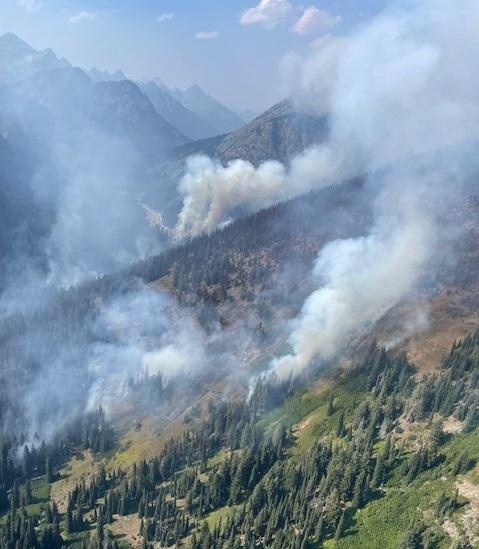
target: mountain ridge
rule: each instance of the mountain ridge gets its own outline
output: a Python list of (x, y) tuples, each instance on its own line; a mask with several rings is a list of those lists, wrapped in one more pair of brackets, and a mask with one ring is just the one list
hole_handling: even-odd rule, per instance
[(50, 48), (42, 51), (36, 50), (16, 35), (12, 33), (7, 33), (0, 36), (0, 82), (4, 84), (12, 84), (44, 70), (71, 67), (70, 63), (66, 60), (62, 58), (58, 58)]
[(188, 109), (169, 92), (166, 88), (162, 89), (154, 81), (143, 82), (138, 84), (141, 90), (148, 96), (156, 110), (162, 117), (191, 139), (196, 140), (212, 137), (217, 133), (215, 128), (192, 111)]

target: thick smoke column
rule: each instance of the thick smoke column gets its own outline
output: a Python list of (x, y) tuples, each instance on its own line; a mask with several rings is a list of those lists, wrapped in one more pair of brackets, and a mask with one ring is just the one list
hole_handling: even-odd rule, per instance
[[(228, 220), (232, 211), (238, 207), (251, 211), (271, 206), (275, 203), (335, 183), (340, 179), (348, 178), (361, 171), (360, 159), (346, 147), (342, 135), (323, 144), (311, 147), (295, 157), (287, 167), (276, 161), (266, 161), (256, 169), (250, 162), (240, 159), (232, 161), (226, 166), (205, 156), (196, 156), (188, 159), (185, 174), (179, 185), (180, 192), (183, 196), (183, 206), (178, 218), (176, 233), (178, 238), (212, 230)], [(297, 99), (306, 106), (308, 111), (324, 116), (331, 112), (332, 88), (337, 78), (338, 60), (346, 44), (342, 38), (327, 43), (321, 54), (303, 64), (300, 73), (301, 89)]]
[(467, 60), (476, 58), (479, 47), (475, 34), (479, 7), (471, 0), (452, 6), (444, 0), (427, 2), (397, 2), (357, 33), (345, 39), (331, 40), (316, 54), (305, 60), (297, 72), (300, 86), (295, 95), (297, 101), (321, 115), (328, 114), (330, 133), (328, 141), (311, 148), (293, 160), (288, 168), (277, 162), (269, 161), (256, 168), (249, 162), (237, 159), (226, 166), (205, 157), (190, 158), (180, 187), (184, 198), (176, 229), (179, 237), (213, 229), (229, 219), (231, 211), (238, 206), (254, 210), (357, 174), (365, 173), (414, 155), (427, 154), (435, 150), (475, 138), (477, 133), (479, 82)]
[[(412, 290), (432, 257), (440, 251), (437, 242), (444, 239), (438, 219), (449, 207), (475, 168), (471, 161), (469, 144), (478, 138), (479, 113), (477, 103), (479, 80), (467, 62), (479, 53), (479, 44), (472, 33), (479, 22), (479, 7), (476, 2), (466, 1), (454, 6), (442, 1), (427, 1), (405, 5), (400, 2), (352, 37), (338, 60), (337, 79), (331, 100), (332, 139), (335, 144), (342, 142), (360, 161), (365, 171), (370, 173), (382, 166), (381, 175), (369, 176), (369, 186), (379, 190), (375, 203), (375, 221), (369, 234), (361, 238), (332, 242), (321, 251), (316, 262), (315, 273), (320, 285), (306, 300), (298, 318), (293, 321), (289, 341), (293, 352), (272, 362), (271, 367), (279, 376), (300, 373), (316, 355), (329, 360), (359, 331), (373, 324)], [(303, 76), (310, 92), (314, 76), (315, 59), (305, 64)]]
[(299, 372), (307, 366), (317, 354), (327, 360), (334, 356), (348, 338), (359, 330), (374, 324), (412, 288), (421, 269), (431, 257), (436, 234), (432, 220), (422, 214), (421, 207), (414, 201), (414, 196), (404, 195), (406, 188), (397, 186), (395, 192), (399, 211), (387, 215), (379, 211), (379, 218), (370, 234), (359, 238), (333, 241), (322, 250), (315, 264), (314, 274), (319, 286), (306, 300), (298, 317), (292, 322), (289, 342), (292, 347), (292, 354), (273, 360), (272, 367), (279, 377)]
[(255, 209), (350, 176), (368, 174), (366, 188), (374, 205), (375, 219), (369, 233), (362, 238), (333, 242), (320, 252), (315, 269), (319, 287), (306, 301), (298, 318), (292, 323), (290, 339), (293, 354), (274, 361), (271, 366), (280, 374), (302, 371), (315, 355), (332, 358), (353, 334), (375, 322), (412, 290), (437, 250), (435, 243), (444, 236), (438, 222), (474, 168), (470, 160), (470, 147), (479, 137), (479, 78), (470, 61), (478, 57), (479, 5), (473, 0), (466, 0), (453, 5), (446, 0), (417, 0), (410, 2), (392, 2), (385, 11), (346, 39), (331, 40), (317, 53), (304, 61), (298, 71), (300, 86), (295, 98), (320, 114), (327, 112), (330, 131), (327, 141), (312, 148), (294, 160), (288, 169), (275, 162), (268, 162), (255, 169), (248, 162), (236, 161), (226, 167), (204, 159), (192, 159), (180, 187), (185, 196), (177, 228), (180, 234), (210, 230), (227, 218), (236, 206)]
[[(248, 161), (236, 160), (229, 163), (226, 167), (217, 161), (204, 156), (196, 156), (188, 159), (186, 173), (180, 183), (179, 191), (184, 195), (183, 207), (177, 219), (176, 234), (178, 238), (210, 231), (227, 221), (230, 213), (235, 208), (241, 206), (251, 211), (270, 206), (276, 202), (304, 193), (321, 185), (332, 184), (337, 173), (350, 174), (353, 170), (347, 171), (347, 165), (340, 154), (333, 157), (328, 147), (314, 147), (295, 158), (289, 168), (276, 161), (268, 161), (256, 168)], [(320, 172), (321, 179), (317, 180)]]

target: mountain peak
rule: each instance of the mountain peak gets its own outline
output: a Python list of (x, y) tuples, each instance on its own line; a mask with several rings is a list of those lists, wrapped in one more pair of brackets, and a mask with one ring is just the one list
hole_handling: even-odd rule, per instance
[(35, 52), (35, 50), (26, 42), (21, 39), (16, 35), (12, 33), (8, 32), (1, 35), (0, 38), (0, 48), (5, 49), (11, 53), (13, 53), (16, 55), (27, 55)]
[(88, 73), (91, 78), (96, 82), (102, 82), (111, 81), (116, 82), (128, 80), (126, 76), (121, 70), (117, 70), (113, 72), (103, 71), (93, 66)]
[(163, 92), (170, 93), (170, 91), (166, 85), (164, 83), (159, 77), (155, 77), (150, 80), (145, 82), (145, 83), (150, 82), (156, 85), (159, 89), (163, 91)]
[(238, 116), (212, 96), (205, 92), (198, 84), (194, 84), (185, 91), (177, 90), (173, 92), (175, 96), (185, 107), (194, 112), (203, 119), (208, 121), (212, 126), (216, 128), (218, 134), (229, 133), (244, 125), (244, 121)]
[(198, 84), (194, 84), (188, 88), (185, 92), (187, 94), (206, 96), (208, 95)]

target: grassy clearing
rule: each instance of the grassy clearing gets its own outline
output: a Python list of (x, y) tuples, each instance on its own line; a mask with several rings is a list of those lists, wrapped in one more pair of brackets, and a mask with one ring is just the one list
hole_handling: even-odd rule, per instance
[(139, 534), (141, 521), (137, 515), (119, 516), (114, 514), (114, 522), (108, 525), (108, 529), (112, 532), (113, 537), (119, 542), (123, 543), (125, 547), (142, 547), (143, 540)]
[(45, 477), (41, 477), (32, 481), (32, 493), (33, 503), (29, 505), (25, 508), (29, 515), (39, 515), (42, 511), (45, 505), (49, 501), (50, 493), (50, 487), (47, 482)]
[[(367, 397), (365, 393), (358, 389), (358, 383), (351, 380), (347, 380), (332, 387), (317, 396), (316, 400), (317, 406), (315, 410), (309, 414), (305, 418), (297, 427), (295, 433), (297, 438), (297, 442), (294, 453), (301, 454), (313, 445), (315, 441), (323, 437), (334, 435), (341, 411), (344, 411), (344, 419), (346, 424), (351, 420), (356, 410), (358, 403), (367, 399)], [(333, 412), (329, 417), (327, 414), (328, 403), (333, 399)]]
[(223, 522), (234, 513), (234, 511), (240, 507), (240, 505), (236, 505), (229, 507), (225, 506), (213, 512), (208, 515), (207, 520), (210, 530), (212, 530), (218, 525), (220, 521)]
[(73, 491), (74, 487), (84, 479), (88, 481), (93, 476), (99, 472), (101, 462), (95, 459), (92, 453), (89, 450), (78, 454), (69, 461), (60, 471), (60, 478), (51, 485), (51, 497), (57, 504), (58, 508), (61, 513), (65, 512), (68, 501), (68, 496), (69, 492)]
[(111, 457), (107, 466), (109, 470), (120, 468), (126, 470), (143, 459), (149, 459), (160, 454), (167, 440), (181, 435), (187, 426), (179, 421), (169, 424), (167, 428), (161, 433), (158, 429), (158, 423), (154, 417), (145, 417), (123, 435), (119, 442), (119, 448)]

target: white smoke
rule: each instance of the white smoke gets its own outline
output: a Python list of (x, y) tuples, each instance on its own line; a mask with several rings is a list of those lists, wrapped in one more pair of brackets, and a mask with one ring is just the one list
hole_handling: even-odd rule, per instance
[(367, 186), (375, 203), (375, 220), (369, 234), (361, 238), (334, 242), (321, 251), (315, 266), (318, 288), (305, 302), (299, 317), (292, 323), (290, 339), (292, 354), (272, 362), (271, 366), (281, 375), (302, 370), (316, 355), (332, 358), (353, 334), (375, 322), (412, 290), (431, 259), (439, 251), (435, 244), (443, 235), (437, 219), (471, 171), (468, 145), (479, 139), (479, 78), (473, 64), (479, 53), (477, 30), (479, 23), (479, 4), (474, 0), (464, 0), (453, 4), (447, 0), (415, 0), (408, 2), (398, 0), (347, 38), (330, 41), (298, 67), (296, 80), (301, 85), (295, 98), (320, 114), (328, 113), (330, 133), (326, 142), (310, 149), (293, 161), (289, 169), (276, 162), (267, 162), (256, 169), (247, 162), (237, 161), (225, 167), (207, 159), (191, 160), (180, 187), (185, 197), (178, 224), (179, 234), (211, 230), (239, 205), (253, 210), (353, 175), (369, 174)]
[[(479, 81), (468, 61), (479, 53), (479, 43), (472, 33), (479, 22), (479, 6), (475, 2), (465, 1), (453, 6), (444, 0), (408, 3), (397, 3), (350, 39), (339, 60), (339, 67), (331, 101), (331, 137), (335, 147), (340, 143), (359, 160), (365, 171), (370, 173), (383, 167), (381, 176), (369, 176), (370, 183), (381, 189), (375, 203), (375, 221), (369, 234), (361, 238), (332, 242), (320, 252), (314, 270), (320, 286), (306, 300), (297, 319), (293, 321), (289, 341), (292, 353), (272, 361), (271, 367), (279, 376), (300, 373), (316, 355), (327, 360), (335, 356), (354, 335), (372, 325), (412, 290), (432, 258), (440, 252), (437, 242), (445, 238), (438, 220), (470, 174), (472, 168), (468, 144), (478, 138), (479, 109), (478, 102)], [(313, 89), (315, 59), (305, 65), (305, 77)]]
[(177, 226), (178, 237), (210, 231), (229, 218), (232, 211), (238, 206), (254, 210), (351, 176), (372, 171), (413, 155), (425, 154), (477, 137), (479, 79), (468, 61), (476, 57), (479, 47), (476, 35), (479, 7), (473, 0), (466, 0), (455, 6), (444, 0), (415, 1), (410, 3), (395, 2), (384, 12), (348, 38), (334, 39), (302, 63), (295, 72), (295, 81), (300, 83), (295, 99), (320, 115), (328, 114), (330, 134), (327, 142), (311, 148), (296, 158), (288, 169), (278, 162), (267, 161), (256, 169), (251, 163), (240, 160), (233, 161), (226, 166), (204, 157), (193, 158), (188, 161), (186, 173), (180, 184), (184, 199)]
[[(166, 387), (172, 382), (188, 385), (204, 372), (207, 367), (218, 359), (208, 348), (209, 342), (208, 338), (191, 313), (181, 307), (166, 292), (144, 286), (138, 288), (122, 295), (111, 298), (108, 302), (97, 301), (98, 312), (89, 321), (86, 317), (81, 328), (85, 335), (72, 345), (65, 343), (59, 347), (53, 358), (40, 364), (39, 372), (27, 386), (22, 387), (20, 400), (26, 421), (24, 428), (30, 440), (40, 437), (48, 441), (72, 420), (86, 411), (96, 410), (101, 405), (111, 417), (115, 418), (117, 412), (122, 411), (132, 395), (132, 386), (142, 387), (148, 378), (161, 377), (162, 386)], [(30, 333), (26, 343), (34, 349), (40, 347), (46, 335), (42, 332), (36, 337)], [(155, 402), (140, 402), (144, 409), (161, 405), (162, 394), (158, 393)], [(11, 418), (14, 425), (17, 418)]]
[(161, 375), (165, 384), (181, 375), (183, 379), (198, 375), (206, 365), (206, 336), (192, 316), (178, 306), (172, 298), (162, 291), (145, 287), (135, 292), (116, 299), (101, 310), (100, 315), (93, 328), (93, 332), (102, 342), (93, 346), (90, 353), (87, 369), (94, 382), (89, 391), (89, 407), (94, 409), (101, 405), (107, 409), (121, 397), (128, 395), (128, 385), (131, 380), (138, 381), (145, 377)]
[(184, 196), (183, 206), (178, 218), (176, 233), (178, 238), (210, 231), (227, 222), (233, 209), (243, 207), (251, 211), (270, 206), (275, 203), (332, 183), (338, 173), (350, 174), (354, 172), (341, 154), (333, 155), (329, 147), (314, 147), (306, 151), (293, 160), (289, 169), (278, 161), (268, 161), (255, 168), (250, 162), (242, 160), (234, 160), (225, 167), (219, 162), (204, 156), (196, 156), (188, 159), (186, 173), (180, 183), (179, 190)]
[(393, 212), (379, 211), (377, 221), (370, 234), (360, 238), (332, 241), (320, 253), (314, 268), (314, 274), (319, 286), (306, 300), (298, 317), (292, 322), (289, 340), (293, 353), (274, 360), (271, 366), (279, 377), (288, 376), (291, 372), (298, 373), (308, 365), (317, 354), (326, 360), (333, 358), (347, 340), (358, 332), (374, 324), (405, 295), (412, 289), (417, 277), (433, 252), (436, 234), (432, 220), (422, 214), (422, 209), (415, 199), (415, 194), (406, 192), (404, 187), (397, 185), (394, 195), (398, 202), (398, 208)]

